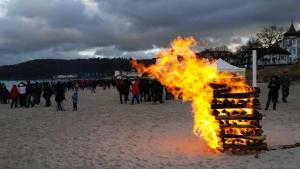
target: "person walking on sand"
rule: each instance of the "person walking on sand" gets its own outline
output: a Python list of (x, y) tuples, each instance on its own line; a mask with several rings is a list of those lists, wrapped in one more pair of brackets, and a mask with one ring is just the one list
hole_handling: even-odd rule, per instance
[(277, 76), (273, 76), (272, 75), (271, 80), (268, 85), (269, 90), (267, 103), (265, 109), (266, 110), (268, 110), (269, 105), (272, 100), (273, 103), (273, 110), (276, 110), (276, 104), (278, 100), (278, 93), (280, 88), (280, 84)]
[(11, 100), (12, 98), (11, 104), (11, 108), (13, 108), (13, 105), (16, 109), (18, 106), (18, 102), (20, 94), (18, 90), (17, 85), (13, 85), (13, 86), (10, 92)]
[(281, 84), (282, 96), (282, 101), (285, 103), (287, 103), (287, 97), (289, 96), (289, 92), (290, 82), (291, 84), (290, 79), (287, 74), (287, 71), (284, 71), (282, 76), (280, 80)]
[(132, 95), (132, 99), (131, 104), (133, 105), (134, 104), (134, 100), (136, 100), (138, 105), (140, 103), (139, 96), (139, 85), (137, 84), (139, 84), (137, 79), (133, 81), (131, 89)]
[(75, 89), (72, 96), (73, 110), (73, 111), (77, 111), (78, 110), (77, 106), (78, 100), (78, 91), (76, 90)]

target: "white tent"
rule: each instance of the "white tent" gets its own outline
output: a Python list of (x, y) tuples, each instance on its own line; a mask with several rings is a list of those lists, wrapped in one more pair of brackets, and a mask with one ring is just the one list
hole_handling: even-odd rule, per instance
[(245, 76), (245, 68), (240, 68), (230, 64), (225, 61), (221, 59), (218, 59), (216, 62), (217, 68), (219, 72), (226, 72), (224, 71), (231, 72), (236, 72), (243, 76)]

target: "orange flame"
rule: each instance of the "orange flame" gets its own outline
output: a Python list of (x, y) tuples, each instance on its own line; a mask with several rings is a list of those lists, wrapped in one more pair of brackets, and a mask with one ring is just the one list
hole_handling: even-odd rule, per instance
[(247, 91), (248, 89), (243, 81), (233, 82), (233, 78), (231, 74), (227, 73), (218, 73), (216, 65), (207, 63), (205, 59), (199, 59), (191, 48), (197, 43), (193, 37), (182, 38), (180, 36), (171, 42), (171, 48), (169, 49), (163, 50), (158, 53), (156, 63), (147, 67), (139, 63), (135, 60), (131, 61), (132, 66), (136, 68), (139, 73), (146, 73), (157, 79), (177, 98), (181, 98), (185, 101), (189, 100), (192, 102), (192, 106), (194, 118), (194, 124), (193, 131), (195, 135), (203, 137), (211, 148), (215, 150), (221, 148), (222, 142), (218, 135), (220, 132), (220, 128), (219, 123), (212, 114), (210, 106), (213, 99), (213, 90), (210, 86), (210, 83), (215, 82), (221, 82), (227, 84), (235, 84), (231, 86), (238, 86), (239, 92)]

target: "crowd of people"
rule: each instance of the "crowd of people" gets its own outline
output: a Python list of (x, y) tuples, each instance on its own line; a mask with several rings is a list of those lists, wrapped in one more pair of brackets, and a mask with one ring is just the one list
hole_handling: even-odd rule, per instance
[[(140, 101), (158, 103), (163, 104), (163, 93), (165, 93), (165, 100), (171, 100), (175, 98), (160, 82), (154, 79), (142, 78), (137, 78), (133, 80), (128, 79), (106, 80), (77, 80), (62, 82), (59, 81), (55, 82), (37, 82), (31, 83), (30, 81), (17, 83), (13, 85), (10, 90), (7, 87), (4, 83), (0, 83), (0, 104), (10, 104), (11, 108), (23, 107), (28, 108), (33, 107), (40, 104), (42, 98), (44, 98), (46, 107), (52, 106), (51, 99), (53, 95), (56, 103), (56, 108), (59, 112), (64, 110), (63, 101), (66, 100), (65, 95), (65, 91), (73, 91), (71, 99), (73, 103), (73, 112), (78, 110), (77, 104), (79, 95), (77, 90), (84, 90), (88, 89), (92, 93), (96, 93), (97, 86), (104, 88), (102, 89), (116, 88), (119, 94), (120, 104), (135, 103), (140, 104)], [(272, 76), (268, 85), (269, 91), (265, 110), (268, 110), (270, 103), (273, 102), (273, 110), (276, 110), (276, 105), (278, 101), (280, 87), (282, 92), (282, 102), (286, 103), (289, 92), (289, 87), (291, 82), (286, 71), (280, 78), (277, 76)]]
[(45, 106), (48, 107), (52, 106), (51, 99), (53, 96), (56, 103), (56, 108), (59, 112), (64, 110), (63, 101), (66, 100), (65, 95), (65, 91), (73, 91), (71, 98), (73, 105), (73, 111), (78, 111), (77, 104), (79, 95), (78, 94), (78, 90), (89, 90), (93, 93), (96, 93), (97, 86), (102, 87), (103, 90), (113, 88), (117, 88), (119, 95), (121, 104), (129, 102), (130, 96), (132, 96), (131, 100), (131, 104), (137, 103), (138, 105), (141, 101), (148, 102), (158, 103), (163, 104), (163, 94), (165, 90), (165, 100), (170, 100), (174, 98), (174, 96), (166, 90), (162, 84), (159, 81), (146, 78), (132, 80), (128, 79), (106, 80), (77, 80), (61, 82), (60, 81), (54, 82), (36, 82), (32, 83), (31, 81), (23, 82), (18, 83), (13, 85), (10, 90), (7, 87), (4, 83), (0, 83), (0, 104), (10, 104), (10, 108), (17, 108), (19, 107), (30, 108), (40, 104), (42, 97), (45, 101)]
[(141, 101), (148, 102), (158, 103), (162, 104), (163, 102), (163, 94), (165, 89), (165, 100), (170, 100), (174, 98), (174, 96), (166, 90), (162, 84), (159, 81), (146, 78), (138, 79), (138, 78), (132, 81), (128, 79), (120, 79), (116, 80), (116, 87), (119, 93), (120, 101), (121, 104), (125, 103), (126, 105), (129, 100), (129, 94), (131, 93), (132, 97), (131, 100), (131, 104), (137, 103), (138, 105)]
[(78, 94), (78, 90), (82, 90), (89, 89), (92, 93), (96, 93), (96, 87), (100, 85), (104, 89), (116, 86), (114, 82), (110, 80), (75, 80), (71, 81), (61, 82), (60, 81), (54, 82), (36, 82), (32, 83), (29, 81), (25, 82), (21, 82), (12, 86), (10, 91), (4, 83), (0, 83), (0, 104), (10, 104), (10, 107), (13, 108), (23, 107), (28, 108), (33, 107), (40, 104), (42, 98), (44, 98), (46, 108), (51, 106), (51, 98), (53, 95), (56, 103), (56, 109), (59, 111), (64, 111), (63, 102), (65, 99), (66, 101), (65, 94), (66, 91), (74, 91), (71, 99), (73, 102), (73, 110), (77, 111)]

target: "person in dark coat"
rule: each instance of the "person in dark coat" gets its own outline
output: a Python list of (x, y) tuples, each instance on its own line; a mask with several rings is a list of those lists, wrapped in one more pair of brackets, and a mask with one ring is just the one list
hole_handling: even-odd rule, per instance
[(140, 79), (138, 84), (139, 92), (139, 98), (141, 102), (143, 100), (143, 98), (145, 102), (146, 100), (144, 98), (145, 91), (145, 79)]
[(27, 81), (26, 88), (26, 95), (25, 93), (26, 97), (26, 108), (30, 107), (29, 106), (30, 104), (32, 108), (34, 105), (34, 101), (33, 103), (32, 98), (33, 87), (31, 83), (29, 82), (31, 81)]
[(273, 103), (273, 110), (276, 110), (276, 104), (278, 100), (278, 95), (280, 87), (280, 83), (278, 78), (277, 76), (273, 76), (272, 75), (271, 80), (268, 85), (269, 90), (267, 103), (266, 106), (265, 110), (268, 110), (269, 105), (272, 100)]
[(4, 84), (0, 82), (0, 104), (3, 104), (4, 100), (4, 87), (3, 89)]
[(284, 72), (283, 73), (283, 74), (280, 80), (281, 84), (282, 96), (282, 100), (285, 104), (287, 102), (287, 98), (289, 95), (289, 91), (290, 83), (291, 83), (290, 79), (287, 74), (287, 71), (286, 71)]
[(64, 84), (60, 82), (57, 82), (57, 84), (55, 90), (55, 100), (57, 104), (57, 111), (63, 111), (63, 107), (62, 104), (64, 99), (65, 101), (65, 95)]
[(34, 93), (34, 97), (35, 99), (34, 100), (35, 104), (39, 105), (41, 96), (42, 94), (42, 84), (37, 82), (35, 84)]
[(124, 92), (123, 90), (125, 98), (125, 104), (129, 99), (129, 95), (131, 84), (131, 83), (129, 79), (125, 79), (124, 84)]
[(163, 96), (163, 86), (159, 81), (155, 80), (154, 81), (152, 85), (153, 85), (154, 98), (153, 102), (154, 104), (158, 101), (159, 103), (163, 103), (163, 98), (162, 100)]
[(92, 81), (91, 84), (91, 93), (96, 93), (96, 89), (97, 85), (96, 81)]
[(115, 85), (116, 83), (116, 88), (119, 94), (120, 102), (122, 104), (123, 104), (124, 90), (124, 81), (120, 79), (117, 79)]
[(46, 103), (45, 105), (46, 107), (50, 107), (51, 106), (51, 102), (50, 98), (51, 98), (53, 92), (50, 84), (48, 83), (50, 82), (46, 82), (44, 85), (43, 91), (43, 95), (42, 95), (44, 98)]
[(144, 100), (145, 102), (150, 101), (151, 101), (150, 88), (150, 83), (149, 79), (145, 79), (143, 83), (144, 83), (143, 86), (144, 90), (143, 88), (144, 92), (143, 94), (144, 96)]
[(119, 92), (120, 99), (120, 103), (123, 104), (123, 97), (124, 99), (125, 104), (127, 104), (129, 94), (130, 88), (130, 81), (126, 79), (127, 80), (121, 80), (119, 84), (117, 84), (117, 89)]
[(3, 95), (2, 93), (3, 97), (3, 104), (8, 104), (10, 99), (10, 93), (6, 86), (7, 85), (3, 85)]

